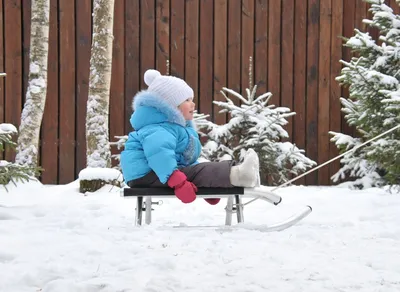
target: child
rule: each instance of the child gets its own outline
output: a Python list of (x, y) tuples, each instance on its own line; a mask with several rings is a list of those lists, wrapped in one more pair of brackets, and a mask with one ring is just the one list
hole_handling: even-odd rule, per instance
[[(134, 112), (131, 117), (130, 122), (135, 131), (130, 133), (124, 150), (121, 154), (121, 166), (125, 181), (131, 187), (163, 187), (167, 185), (174, 190), (176, 196), (184, 203), (193, 202), (196, 198), (197, 187), (219, 187), (228, 188), (236, 186), (249, 187), (255, 187), (258, 182), (259, 172), (259, 163), (257, 154), (252, 150), (248, 150), (242, 164), (235, 167), (232, 161), (211, 162), (197, 163), (201, 150), (201, 144), (193, 122), (193, 114), (195, 107), (193, 100), (194, 93), (191, 87), (182, 79), (175, 77), (161, 75), (158, 71), (150, 69), (145, 72), (144, 79), (149, 89), (140, 92), (134, 97), (133, 106)], [(213, 205), (218, 203), (220, 199), (205, 199), (208, 203)]]

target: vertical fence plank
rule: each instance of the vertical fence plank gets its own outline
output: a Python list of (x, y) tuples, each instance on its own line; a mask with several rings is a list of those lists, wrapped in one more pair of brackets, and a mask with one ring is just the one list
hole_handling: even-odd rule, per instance
[(90, 63), (92, 24), (91, 26), (92, 12), (92, 7), (91, 0), (80, 0), (76, 2), (76, 49), (77, 47), (76, 56), (76, 112), (76, 160), (75, 169), (76, 173), (86, 167), (86, 113), (89, 88)]
[(199, 71), (200, 69), (199, 84), (199, 100), (200, 98), (199, 107), (201, 112), (203, 113), (212, 115), (213, 87), (213, 44), (214, 40), (213, 33), (213, 18), (214, 14), (213, 9), (213, 0), (200, 0), (200, 45), (199, 50), (200, 64)]
[[(5, 70), (7, 74), (5, 81), (5, 122), (13, 124), (18, 128), (20, 124), (20, 116), (22, 108), (22, 88), (23, 84), (22, 73), (22, 41), (20, 32), (22, 31), (21, 8), (21, 0), (15, 0), (13, 1), (4, 1), (4, 8), (5, 12), (4, 17), (5, 28), (4, 26), (5, 48)], [(10, 149), (5, 154), (6, 161), (13, 161), (15, 157), (15, 152)]]
[[(367, 30), (371, 36), (374, 40), (377, 40), (379, 35), (379, 30), (377, 28), (369, 26), (367, 26)], [(369, 11), (369, 10), (371, 6), (370, 4), (367, 4), (366, 9), (367, 10), (366, 14), (369, 19), (372, 19), (373, 16), (371, 11)]]
[[(306, 150), (307, 156), (315, 161), (318, 161), (318, 85), (318, 67), (319, 35), (319, 13), (320, 9), (319, 4), (319, 0), (308, 0), (308, 24), (307, 47), (307, 90), (306, 139)], [(314, 172), (305, 177), (307, 184), (318, 184), (318, 174)]]
[[(306, 64), (307, 56), (307, 5), (304, 5), (304, 0), (296, 0), (295, 7), (295, 19), (294, 26), (295, 24), (294, 45), (294, 97), (293, 110), (296, 114), (293, 119), (294, 128), (293, 133), (293, 140), (297, 147), (304, 150), (306, 147), (306, 104), (307, 100), (306, 95), (306, 74), (307, 62)], [(295, 182), (299, 184), (305, 184), (305, 178), (302, 178)], [(307, 151), (305, 154), (308, 155)]]
[[(367, 18), (368, 14), (368, 8), (369, 4), (368, 4), (364, 1), (356, 1), (355, 14), (355, 28), (359, 29), (359, 30), (364, 32), (367, 31), (367, 26), (364, 22), (363, 24), (363, 20)], [(355, 133), (356, 132), (354, 128), (353, 129), (353, 133)]]
[(140, 61), (140, 70), (141, 88), (147, 88), (147, 85), (145, 85), (143, 78), (145, 71), (149, 69), (153, 69), (155, 66), (155, 0), (141, 0), (140, 3)]
[(42, 142), (41, 153), (41, 165), (44, 170), (41, 177), (42, 183), (47, 184), (58, 184), (58, 114), (59, 110), (58, 103), (59, 99), (58, 82), (58, 74), (59, 70), (58, 55), (58, 0), (50, 0), (50, 7), (49, 49), (48, 58), (48, 64), (47, 87), (46, 101), (43, 119), (41, 135)]
[[(226, 48), (227, 44), (227, 26), (228, 0), (221, 0), (214, 3), (215, 14), (214, 35), (215, 40), (214, 47), (214, 91), (213, 95), (215, 100), (226, 101), (221, 92), (222, 87), (226, 87), (227, 78), (226, 74), (227, 60)], [(213, 104), (214, 108), (214, 119), (217, 124), (226, 124), (226, 113), (219, 113), (220, 108)]]
[[(295, 0), (283, 0), (282, 3), (282, 56), (281, 69), (282, 73), (281, 82), (281, 96), (282, 94), (281, 102), (282, 106), (290, 108), (293, 112), (293, 95), (294, 73), (294, 18)], [(286, 140), (293, 141), (293, 117), (288, 119), (289, 124), (285, 127), (290, 137)]]
[[(5, 73), (5, 49), (4, 45), (5, 41), (4, 34), (4, 8), (3, 10), (4, 5), (3, 0), (0, 0), (0, 73)], [(0, 77), (0, 123), (3, 123), (5, 120), (5, 78), (7, 77)], [(4, 152), (0, 152), (0, 160), (4, 159)]]
[[(241, 58), (241, 68), (242, 73), (241, 80), (241, 91), (243, 96), (246, 96), (246, 88), (249, 88), (250, 83), (249, 74), (250, 63), (249, 59), (250, 57), (254, 58), (254, 6), (254, 0), (242, 0), (242, 32), (241, 39), (242, 43)], [(254, 66), (251, 73), (254, 79)]]
[[(124, 130), (125, 112), (124, 108), (125, 104), (124, 93), (125, 72), (124, 63), (125, 48), (124, 39), (125, 38), (124, 31), (124, 12), (125, 6), (123, 1), (115, 1), (114, 10), (114, 20), (113, 29), (114, 39), (113, 43), (112, 66), (110, 93), (109, 136), (109, 141), (116, 141), (115, 136), (120, 136), (124, 135)], [(111, 147), (111, 154), (116, 154), (120, 152), (116, 147)], [(116, 166), (117, 161), (113, 159), (112, 161), (112, 165)]]
[[(280, 82), (281, 78), (281, 23), (282, 1), (273, 1), (269, 1), (268, 34), (268, 81), (267, 83), (268, 91), (272, 93), (272, 97), (270, 100), (269, 104), (279, 106), (281, 102)], [(267, 183), (270, 183), (270, 177), (265, 177)], [(262, 183), (265, 178), (261, 178)]]
[(163, 74), (167, 74), (167, 60), (170, 60), (170, 34), (169, 30), (170, 26), (169, 27), (170, 19), (170, 0), (157, 0), (156, 7), (156, 68)]
[(362, 31), (365, 31), (366, 28), (366, 24), (363, 23), (363, 18), (364, 20), (367, 16), (367, 3), (363, 1), (356, 1), (356, 5), (355, 22), (355, 28), (357, 28)]
[(198, 83), (199, 61), (199, 0), (193, 0), (186, 2), (185, 13), (185, 75), (185, 79), (187, 83), (191, 86), (194, 92), (194, 101), (197, 108), (199, 104), (199, 87)]
[[(366, 24), (363, 23), (363, 19), (367, 18), (368, 13), (367, 8), (367, 3), (363, 1), (356, 1), (355, 5), (354, 24), (353, 31), (351, 37), (354, 33), (354, 28), (356, 28), (360, 30), (361, 31), (366, 31)], [(350, 132), (348, 133), (352, 136), (357, 136), (358, 134), (355, 128), (353, 127), (349, 127)]]
[(59, 86), (60, 94), (60, 112), (59, 139), (60, 143), (59, 148), (59, 166), (60, 178), (59, 182), (62, 184), (72, 182), (75, 178), (75, 105), (76, 101), (75, 96), (75, 60), (76, 56), (75, 51), (75, 1), (64, 0), (59, 2), (60, 6), (59, 29), (60, 36), (59, 41), (60, 82)]
[[(4, 6), (3, 0), (0, 0), (0, 73), (5, 73), (5, 66), (4, 68), (5, 63), (4, 56), (5, 56), (4, 43), (5, 43), (4, 38), (4, 15), (3, 4)], [(5, 113), (5, 102), (4, 97), (5, 99), (4, 88), (5, 83), (4, 81), (6, 77), (0, 77), (0, 123), (4, 123)], [(3, 159), (3, 153), (0, 153), (0, 159)]]
[(282, 1), (269, 1), (269, 13), (268, 36), (269, 39), (268, 44), (268, 89), (273, 95), (270, 104), (281, 105), (281, 89), (280, 85), (281, 75), (281, 19), (282, 7), (281, 9)]
[(391, 0), (390, 5), (390, 6), (393, 10), (393, 13), (397, 15), (400, 15), (400, 3), (396, 3), (396, 0)]
[[(29, 73), (30, 61), (30, 50), (31, 28), (31, 0), (25, 0), (21, 2), (22, 6), (22, 35), (23, 55), (22, 64), (23, 76), (22, 99), (22, 105), (24, 105), (26, 97), (26, 93), (27, 89)], [(40, 161), (40, 159), (37, 160)]]
[(170, 62), (171, 75), (179, 77), (184, 79), (185, 59), (185, 47), (184, 49), (185, 42), (184, 38), (185, 34), (185, 25), (184, 21), (185, 19), (184, 15), (185, 11), (185, 0), (171, 0), (171, 42), (170, 46), (171, 50), (171, 64)]
[(257, 85), (257, 90), (258, 94), (262, 94), (268, 91), (267, 88), (268, 48), (268, 0), (259, 0), (255, 2), (255, 54), (253, 62), (254, 70), (254, 84)]
[[(355, 1), (347, 1), (343, 0), (343, 36), (349, 38), (354, 35), (355, 21)], [(353, 129), (347, 123), (344, 117), (344, 113), (341, 113), (341, 132), (346, 134), (353, 135)], [(349, 61), (351, 57), (351, 50), (343, 45), (342, 52), (343, 58), (345, 61)], [(342, 97), (349, 97), (349, 92), (347, 87), (342, 89)]]
[[(228, 77), (228, 87), (236, 92), (240, 92), (241, 88), (241, 66), (240, 62), (241, 54), (241, 19), (242, 15), (241, 10), (241, 1), (228, 1), (228, 62), (227, 67)], [(235, 104), (239, 104), (239, 101), (235, 98), (231, 99)]]
[(125, 0), (125, 79), (125, 128), (124, 133), (129, 133), (132, 129), (130, 122), (130, 117), (132, 113), (132, 100), (137, 91), (140, 89), (140, 82), (141, 78), (140, 73), (140, 13), (139, 15), (140, 5), (139, 1), (131, 1)]
[[(329, 138), (328, 133), (330, 129), (330, 82), (331, 80), (330, 75), (331, 67), (330, 69), (331, 49), (331, 37), (332, 5), (331, 0), (320, 0), (320, 7), (319, 53), (318, 102), (318, 164), (321, 164), (329, 160)], [(318, 181), (319, 185), (329, 185), (329, 167), (324, 167), (319, 170)]]
[[(332, 0), (332, 24), (331, 47), (331, 72), (330, 95), (330, 131), (340, 132), (341, 128), (341, 102), (340, 104), (341, 90), (339, 84), (335, 79), (340, 74), (341, 68), (341, 63), (338, 61), (342, 59), (342, 42), (340, 37), (343, 35), (343, 0)], [(329, 166), (330, 176), (334, 175), (340, 168), (340, 160), (336, 160)], [(338, 149), (332, 141), (329, 145), (330, 158), (336, 157), (339, 153)]]

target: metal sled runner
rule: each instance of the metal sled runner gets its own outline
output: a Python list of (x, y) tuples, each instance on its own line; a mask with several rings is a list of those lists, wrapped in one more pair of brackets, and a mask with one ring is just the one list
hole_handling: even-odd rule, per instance
[[(242, 202), (243, 195), (250, 195), (250, 196), (262, 199), (272, 204), (277, 205), (282, 201), (281, 197), (277, 195), (258, 188), (248, 188), (237, 187), (233, 188), (199, 188), (196, 194), (198, 198), (227, 198), (225, 226), (232, 226), (232, 214), (236, 213), (238, 223), (244, 223), (244, 204)], [(135, 225), (141, 225), (142, 223), (143, 212), (145, 212), (145, 224), (151, 224), (151, 217), (152, 205), (159, 204), (152, 201), (152, 198), (176, 198), (173, 190), (169, 188), (124, 188), (120, 195), (124, 197), (136, 197), (137, 203), (135, 217)], [(300, 212), (283, 221), (267, 226), (263, 226), (262, 231), (280, 231), (288, 228), (294, 225), (305, 217), (311, 213), (311, 207), (307, 206)]]

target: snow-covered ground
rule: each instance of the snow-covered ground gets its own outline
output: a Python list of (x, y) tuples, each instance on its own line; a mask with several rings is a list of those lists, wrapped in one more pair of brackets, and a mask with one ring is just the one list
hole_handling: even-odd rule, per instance
[(239, 229), (173, 228), (183, 224), (219, 225), (224, 223), (224, 204), (210, 206), (200, 199), (190, 205), (184, 205), (175, 200), (163, 200), (163, 206), (154, 206), (153, 226), (133, 227), (135, 200), (121, 198), (116, 188), (105, 187), (99, 192), (83, 195), (77, 192), (77, 182), (63, 186), (43, 186), (32, 183), (15, 188), (10, 186), (9, 194), (0, 189), (0, 291), (13, 292), (53, 291), (57, 292), (110, 291), (158, 292), (179, 291), (250, 291), (308, 291), (369, 291), (400, 292), (400, 195), (387, 193), (378, 189), (354, 191), (336, 187), (290, 187), (279, 191), (285, 200), (278, 208), (259, 200), (245, 207), (245, 226), (280, 221), (308, 204), (313, 207), (313, 212), (296, 226), (281, 232), (268, 233), (257, 230)]

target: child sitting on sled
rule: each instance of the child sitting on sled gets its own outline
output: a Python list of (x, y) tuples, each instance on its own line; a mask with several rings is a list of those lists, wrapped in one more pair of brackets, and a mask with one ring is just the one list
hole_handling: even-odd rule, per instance
[[(163, 76), (158, 71), (150, 69), (145, 72), (144, 79), (149, 89), (137, 93), (133, 101), (133, 112), (130, 121), (134, 131), (130, 133), (120, 157), (121, 166), (125, 181), (129, 187), (163, 187), (167, 185), (174, 190), (176, 196), (184, 203), (193, 202), (196, 198), (197, 187), (217, 187), (228, 188), (236, 186), (245, 187), (255, 187), (259, 178), (259, 162), (257, 154), (252, 150), (247, 151), (242, 164), (235, 166), (233, 161), (210, 162), (201, 163), (197, 161), (201, 152), (201, 144), (193, 120), (195, 105), (193, 101), (194, 93), (191, 87), (182, 79), (171, 76)], [(220, 199), (205, 199), (208, 203), (213, 205), (218, 203)]]

